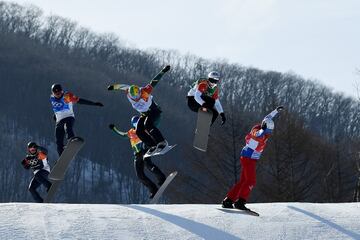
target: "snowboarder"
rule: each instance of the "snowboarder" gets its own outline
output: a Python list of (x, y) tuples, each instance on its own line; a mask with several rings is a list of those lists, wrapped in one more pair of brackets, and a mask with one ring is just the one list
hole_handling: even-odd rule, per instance
[(120, 131), (116, 128), (114, 124), (109, 124), (109, 128), (119, 135), (125, 138), (129, 138), (132, 148), (134, 152), (134, 166), (136, 175), (145, 186), (149, 189), (150, 193), (149, 199), (152, 199), (158, 190), (157, 185), (153, 182), (145, 175), (144, 170), (144, 164), (146, 168), (156, 176), (158, 182), (158, 186), (160, 186), (165, 182), (166, 177), (158, 167), (152, 162), (150, 157), (144, 158), (144, 155), (149, 148), (140, 140), (136, 133), (136, 129), (140, 118), (139, 116), (134, 116), (131, 120), (132, 127), (129, 131), (125, 132)]
[(269, 114), (263, 119), (262, 123), (254, 126), (251, 130), (249, 134), (247, 134), (245, 138), (246, 144), (241, 153), (240, 162), (242, 166), (241, 174), (240, 179), (230, 190), (225, 198), (222, 203), (222, 208), (236, 208), (242, 210), (250, 211), (245, 205), (248, 198), (256, 182), (256, 164), (259, 159), (274, 128), (274, 123), (272, 119), (280, 112), (285, 108), (283, 106), (279, 106)]
[[(141, 87), (134, 85), (129, 86), (126, 90), (127, 97), (133, 108), (140, 113), (140, 118), (138, 122), (136, 130), (136, 134), (141, 140), (145, 145), (149, 147), (147, 154), (152, 155), (152, 154), (160, 152), (168, 146), (168, 143), (163, 136), (157, 126), (160, 120), (161, 114), (162, 111), (160, 109), (153, 99), (152, 93), (153, 89), (157, 84), (164, 74), (170, 70), (170, 66), (168, 65), (161, 70), (145, 87)], [(108, 90), (115, 90), (114, 85), (108, 87)]]
[(188, 107), (194, 112), (198, 112), (201, 107), (211, 110), (213, 115), (211, 124), (213, 124), (220, 113), (221, 119), (222, 119), (221, 124), (222, 126), (226, 122), (226, 118), (219, 98), (219, 92), (218, 83), (220, 80), (220, 75), (217, 71), (213, 71), (208, 74), (208, 78), (202, 78), (193, 83), (192, 87), (188, 93), (187, 96), (188, 103)]
[(25, 159), (23, 159), (21, 163), (26, 170), (31, 168), (34, 174), (29, 186), (29, 190), (33, 197), (36, 202), (41, 203), (43, 202), (43, 198), (39, 194), (36, 189), (42, 185), (44, 185), (47, 191), (49, 190), (52, 184), (48, 179), (48, 176), (50, 171), (50, 167), (47, 160), (47, 150), (43, 147), (39, 146), (34, 142), (29, 142), (27, 146), (27, 150), (28, 152)]
[(73, 109), (73, 103), (103, 107), (103, 104), (99, 102), (94, 102), (77, 97), (73, 93), (69, 92), (64, 92), (61, 85), (57, 83), (54, 83), (51, 88), (52, 95), (50, 97), (50, 101), (52, 105), (52, 108), (54, 112), (54, 118), (56, 122), (55, 130), (57, 149), (59, 156), (60, 156), (64, 149), (64, 138), (66, 133), (68, 140), (74, 137), (75, 135), (73, 131), (73, 126), (75, 121), (75, 117)]

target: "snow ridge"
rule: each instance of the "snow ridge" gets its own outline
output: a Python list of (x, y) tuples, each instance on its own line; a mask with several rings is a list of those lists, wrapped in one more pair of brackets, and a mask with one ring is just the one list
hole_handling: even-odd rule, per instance
[(216, 240), (271, 239), (351, 239), (360, 240), (360, 203), (319, 204), (315, 203), (282, 203), (248, 204), (248, 207), (260, 213), (260, 217), (248, 215), (240, 211), (222, 211), (220, 205), (192, 204), (156, 205), (128, 205), (74, 204), (45, 204), (23, 203), (2, 203), (0, 207), (0, 239), (125, 239), (129, 240), (136, 239), (205, 239)]

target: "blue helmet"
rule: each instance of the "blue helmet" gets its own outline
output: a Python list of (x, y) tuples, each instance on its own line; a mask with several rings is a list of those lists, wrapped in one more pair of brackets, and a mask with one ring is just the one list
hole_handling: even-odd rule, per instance
[(140, 118), (137, 114), (135, 117), (134, 115), (131, 119), (131, 124), (135, 129), (137, 126), (137, 124)]

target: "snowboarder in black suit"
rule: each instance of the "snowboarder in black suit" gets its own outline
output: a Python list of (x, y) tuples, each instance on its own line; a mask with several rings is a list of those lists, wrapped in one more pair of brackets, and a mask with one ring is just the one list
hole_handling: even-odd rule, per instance
[(129, 138), (131, 145), (135, 155), (134, 162), (135, 171), (137, 176), (144, 185), (149, 189), (150, 193), (149, 199), (152, 199), (158, 190), (157, 185), (150, 180), (144, 173), (144, 165), (151, 172), (155, 175), (158, 181), (158, 185), (161, 186), (167, 178), (158, 167), (152, 162), (150, 157), (144, 158), (144, 154), (147, 152), (148, 148), (140, 139), (136, 133), (136, 128), (140, 118), (139, 116), (135, 116), (131, 119), (132, 127), (128, 132), (124, 132), (120, 131), (116, 128), (114, 124), (109, 124), (109, 128), (119, 135), (125, 138)]
[(52, 184), (48, 179), (48, 176), (50, 171), (50, 167), (47, 160), (47, 150), (43, 147), (39, 146), (34, 142), (29, 142), (27, 146), (28, 153), (21, 163), (25, 169), (32, 169), (34, 175), (31, 181), (29, 186), (29, 190), (33, 197), (36, 202), (41, 203), (43, 202), (43, 198), (42, 198), (37, 191), (37, 188), (44, 184), (48, 192)]

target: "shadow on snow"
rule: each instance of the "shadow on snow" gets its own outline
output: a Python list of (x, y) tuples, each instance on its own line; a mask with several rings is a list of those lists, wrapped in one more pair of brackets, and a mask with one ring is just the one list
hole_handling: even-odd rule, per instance
[(166, 221), (176, 225), (192, 233), (197, 235), (202, 238), (210, 240), (226, 239), (229, 240), (242, 240), (235, 236), (223, 231), (207, 225), (191, 220), (181, 217), (156, 210), (139, 206), (132, 205), (127, 207), (147, 213), (162, 219)]
[(340, 232), (356, 240), (360, 239), (360, 234), (356, 233), (346, 229), (335, 223), (321, 217), (305, 210), (292, 206), (288, 206), (288, 208), (293, 210), (304, 214), (325, 224), (326, 224)]

